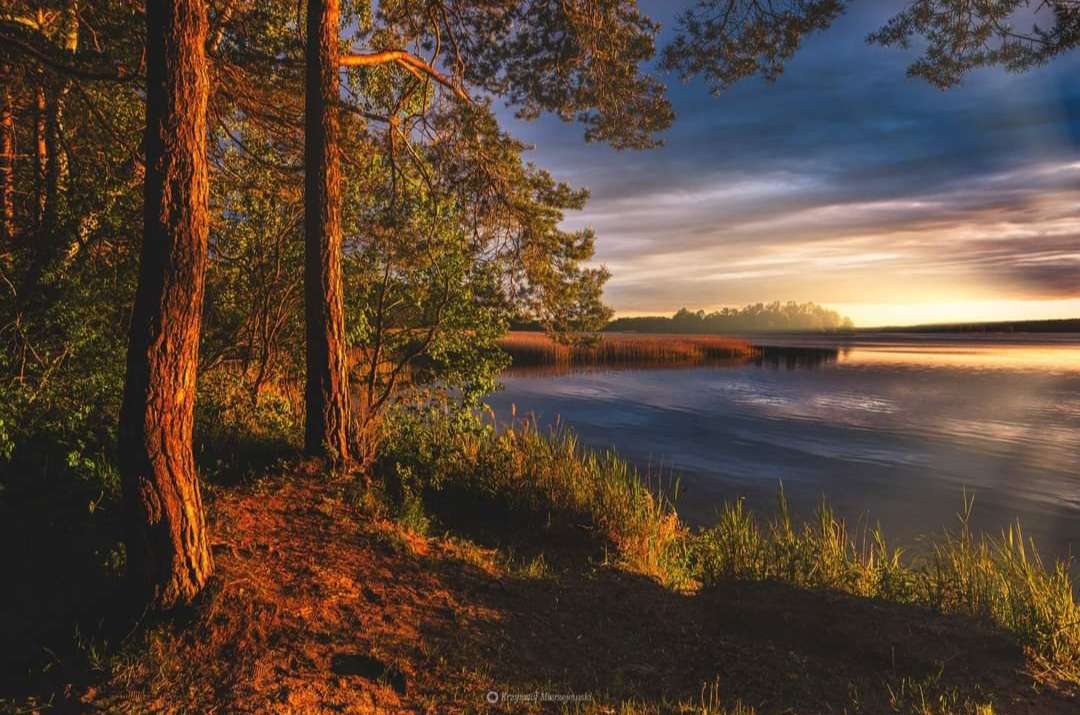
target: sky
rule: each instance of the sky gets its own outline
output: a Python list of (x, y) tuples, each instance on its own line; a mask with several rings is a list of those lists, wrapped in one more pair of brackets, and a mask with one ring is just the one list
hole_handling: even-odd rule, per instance
[[(549, 117), (528, 124), (501, 113), (511, 133), (535, 146), (527, 158), (567, 182), (592, 191), (587, 209), (567, 215), (564, 228), (592, 227), (597, 233), (597, 262), (611, 271), (604, 298), (620, 315), (665, 314), (684, 306), (704, 310), (776, 300), (815, 301), (840, 311), (862, 326), (939, 322), (1080, 317), (1080, 53), (1074, 51), (1047, 66), (1020, 75), (989, 68), (970, 75), (960, 86), (944, 92), (904, 73), (917, 51), (866, 45), (864, 38), (902, 7), (892, 0), (857, 1), (829, 30), (811, 36), (775, 84), (753, 77), (714, 97), (698, 82), (686, 83), (663, 73), (677, 116), (660, 149), (621, 152), (584, 142), (581, 127)], [(640, 5), (663, 25), (660, 46), (672, 35), (676, 14), (688, 1), (643, 1)]]

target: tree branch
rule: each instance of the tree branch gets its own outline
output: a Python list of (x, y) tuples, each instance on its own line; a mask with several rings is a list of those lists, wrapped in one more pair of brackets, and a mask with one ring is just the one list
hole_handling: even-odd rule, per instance
[(472, 100), (462, 87), (426, 61), (404, 50), (385, 50), (380, 52), (350, 54), (341, 56), (339, 60), (340, 65), (344, 67), (355, 67), (374, 66), (392, 63), (397, 63), (415, 76), (426, 75), (451, 90), (458, 98), (472, 105)]

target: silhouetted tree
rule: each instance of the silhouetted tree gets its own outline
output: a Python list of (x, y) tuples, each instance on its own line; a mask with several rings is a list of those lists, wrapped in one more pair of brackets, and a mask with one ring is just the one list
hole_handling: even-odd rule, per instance
[[(953, 87), (969, 70), (989, 66), (999, 66), (1014, 72), (1024, 71), (1043, 64), (1077, 47), (1080, 42), (1080, 3), (1076, 0), (989, 0), (982, 2), (962, 2), (958, 0), (912, 0), (906, 9), (895, 16), (880, 30), (869, 37), (869, 41), (888, 46), (908, 47), (912, 37), (922, 38), (926, 44), (922, 57), (909, 66), (908, 75), (921, 77), (941, 88)], [(1033, 16), (1026, 21), (1016, 17), (1025, 10)]]
[(828, 28), (844, 9), (845, 0), (700, 0), (681, 15), (678, 21), (679, 32), (674, 41), (664, 49), (662, 65), (667, 69), (677, 71), (684, 80), (700, 75), (714, 94), (747, 77), (759, 73), (768, 80), (774, 80), (782, 73), (784, 65), (798, 49), (805, 35)]
[(710, 314), (702, 310), (694, 311), (682, 308), (670, 318), (655, 316), (616, 319), (607, 326), (607, 330), (658, 333), (718, 334), (722, 333), (788, 330), (809, 331), (825, 331), (848, 330), (854, 327), (852, 321), (836, 312), (813, 303), (782, 302), (777, 301), (768, 304), (758, 303), (739, 308), (723, 308)]

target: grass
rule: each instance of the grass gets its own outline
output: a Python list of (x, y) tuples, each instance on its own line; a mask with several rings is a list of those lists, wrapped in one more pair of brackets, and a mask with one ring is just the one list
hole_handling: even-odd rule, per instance
[(514, 429), (497, 432), (488, 426), (464, 427), (436, 411), (434, 419), (398, 419), (378, 468), (394, 471), (403, 508), (400, 515), (406, 524), (423, 521), (415, 512), (418, 489), (463, 488), (473, 493), (508, 502), (511, 509), (583, 516), (600, 536), (611, 544), (619, 563), (634, 572), (646, 574), (673, 585), (686, 580), (677, 562), (682, 559), (686, 528), (680, 523), (670, 499), (648, 485), (634, 468), (611, 452), (600, 453), (582, 449), (572, 433), (560, 430), (547, 435), (525, 420)]
[(927, 540), (933, 544), (928, 556), (908, 563), (901, 549), (891, 549), (877, 527), (858, 542), (848, 532), (845, 522), (822, 500), (814, 521), (796, 529), (790, 519), (786, 500), (781, 487), (776, 515), (763, 524), (739, 501), (723, 505), (716, 525), (691, 537), (692, 569), (705, 585), (729, 579), (775, 580), (806, 588), (831, 589), (855, 595), (918, 605), (946, 613), (959, 613), (994, 624), (1007, 631), (1031, 649), (1040, 666), (1071, 682), (1080, 681), (1080, 618), (1066, 561), (1046, 568), (1033, 542), (1026, 541), (1018, 522), (998, 536), (976, 535), (969, 526), (974, 499), (965, 497), (958, 528)]
[(621, 566), (679, 588), (716, 585), (729, 580), (775, 581), (807, 589), (823, 589), (924, 607), (946, 614), (962, 614), (1003, 629), (1028, 649), (1031, 661), (1043, 672), (1073, 683), (1080, 682), (1080, 616), (1066, 562), (1046, 566), (1017, 523), (998, 536), (975, 534), (969, 526), (973, 499), (964, 498), (958, 528), (926, 539), (932, 545), (927, 555), (909, 560), (901, 549), (890, 547), (879, 528), (855, 537), (823, 499), (812, 522), (794, 525), (781, 486), (775, 515), (761, 520), (740, 501), (724, 504), (713, 527), (693, 531), (680, 522), (669, 496), (649, 487), (631, 466), (611, 452), (597, 453), (582, 449), (572, 434), (562, 430), (545, 434), (527, 421), (498, 433), (489, 427), (461, 430), (435, 411), (435, 419), (411, 419), (394, 434), (389, 461), (423, 484), (444, 488), (449, 484), (510, 501), (517, 506), (578, 514), (610, 544)]
[(757, 715), (754, 708), (738, 703), (729, 708), (719, 702), (715, 685), (706, 685), (703, 689), (700, 701), (664, 702), (660, 704), (645, 703), (633, 701), (626, 701), (614, 706), (605, 703), (601, 704), (592, 703), (563, 709), (564, 713), (578, 715), (659, 715), (663, 713), (686, 715)]
[(557, 342), (543, 333), (515, 331), (499, 341), (500, 347), (510, 355), (514, 366), (518, 367), (571, 365), (594, 366), (638, 364), (691, 364), (717, 360), (744, 358), (754, 355), (752, 346), (744, 340), (717, 336), (645, 335), (635, 334), (604, 334), (596, 342), (570, 345)]
[[(974, 702), (955, 693), (934, 688), (933, 677), (926, 682), (904, 678), (895, 688), (889, 687), (889, 708), (891, 713), (914, 715), (993, 715), (995, 711), (990, 704)], [(578, 715), (659, 715), (663, 713), (675, 713), (687, 715), (756, 715), (755, 709), (738, 701), (732, 706), (726, 708), (720, 696), (721, 688), (717, 683), (703, 685), (700, 699), (656, 704), (631, 701), (620, 702), (616, 707), (606, 704), (591, 704), (564, 709), (564, 713)], [(850, 694), (852, 712), (859, 712), (859, 703), (855, 694)]]

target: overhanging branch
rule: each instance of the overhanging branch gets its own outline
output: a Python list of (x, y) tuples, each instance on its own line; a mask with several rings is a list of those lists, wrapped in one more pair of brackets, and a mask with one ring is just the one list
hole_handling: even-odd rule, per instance
[(467, 103), (471, 104), (472, 100), (462, 87), (426, 61), (404, 50), (385, 50), (380, 52), (348, 54), (341, 56), (339, 60), (340, 65), (346, 67), (355, 67), (374, 66), (392, 63), (398, 64), (415, 76), (421, 77), (425, 75), (453, 91), (456, 96)]

